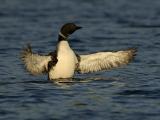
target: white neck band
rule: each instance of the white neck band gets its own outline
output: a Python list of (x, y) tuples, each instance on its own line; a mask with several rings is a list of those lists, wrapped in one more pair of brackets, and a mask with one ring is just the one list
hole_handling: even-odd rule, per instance
[(59, 31), (59, 35), (65, 39), (67, 39), (67, 37), (60, 32)]

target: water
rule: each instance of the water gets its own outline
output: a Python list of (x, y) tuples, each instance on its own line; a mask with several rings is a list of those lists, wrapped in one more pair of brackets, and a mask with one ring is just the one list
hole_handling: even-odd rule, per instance
[[(5, 120), (61, 120), (65, 119), (72, 120), (155, 120), (160, 120), (160, 52), (160, 1), (158, 0), (101, 0), (72, 0), (68, 1), (62, 0), (0, 0), (0, 86), (0, 119)], [(80, 54), (91, 53), (97, 51), (114, 50), (119, 50), (133, 47), (138, 48), (138, 53), (135, 59), (132, 63), (125, 67), (105, 72), (99, 72), (91, 74), (79, 75), (80, 74), (75, 75), (75, 81), (86, 81), (81, 83), (56, 84), (48, 81), (46, 76), (32, 76), (24, 70), (23, 65), (19, 58), (19, 54), (23, 46), (28, 43), (31, 43), (35, 51), (41, 53), (47, 53), (55, 49), (57, 38), (57, 34), (62, 24), (67, 22), (74, 22), (77, 24), (82, 26), (83, 28), (72, 35), (70, 39), (71, 45), (76, 52)]]

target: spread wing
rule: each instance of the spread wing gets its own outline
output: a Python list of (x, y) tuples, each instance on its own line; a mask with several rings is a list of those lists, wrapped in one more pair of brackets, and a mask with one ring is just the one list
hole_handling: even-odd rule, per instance
[(77, 69), (78, 72), (83, 73), (96, 72), (94, 71), (108, 70), (114, 68), (120, 67), (120, 66), (128, 64), (134, 57), (135, 55), (136, 50), (134, 49), (129, 49), (129, 50), (114, 52), (100, 52), (92, 54), (86, 55), (80, 55), (80, 59), (78, 68)]
[(31, 74), (36, 75), (40, 74), (45, 73), (48, 71), (48, 62), (52, 60), (52, 57), (50, 55), (46, 56), (38, 55), (40, 54), (35, 54), (33, 53), (30, 45), (28, 45), (27, 48), (24, 48), (21, 54), (21, 58), (24, 63), (26, 68)]

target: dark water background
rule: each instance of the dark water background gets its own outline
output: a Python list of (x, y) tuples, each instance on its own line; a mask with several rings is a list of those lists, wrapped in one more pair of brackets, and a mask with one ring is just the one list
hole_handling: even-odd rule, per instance
[[(0, 0), (0, 119), (3, 120), (160, 120), (160, 0)], [(28, 43), (31, 43), (35, 51), (41, 53), (47, 53), (55, 49), (57, 38), (57, 34), (62, 24), (67, 22), (74, 22), (79, 25), (83, 26), (83, 28), (72, 35), (70, 39), (71, 45), (76, 52), (81, 54), (95, 51), (114, 50), (126, 49), (127, 48), (134, 47), (138, 48), (138, 53), (135, 60), (129, 65), (125, 67), (109, 71), (83, 75), (76, 75), (74, 80), (91, 80), (90, 82), (65, 85), (66, 84), (58, 85), (48, 81), (46, 76), (32, 76), (24, 70), (23, 65), (19, 58), (19, 54), (23, 46)], [(98, 78), (101, 80), (94, 80)]]

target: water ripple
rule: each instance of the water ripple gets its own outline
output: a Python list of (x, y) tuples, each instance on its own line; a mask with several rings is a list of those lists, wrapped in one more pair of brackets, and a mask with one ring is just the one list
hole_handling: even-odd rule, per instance
[[(95, 0), (72, 0), (68, 1), (50, 0), (46, 1), (42, 0), (26, 0), (28, 1), (16, 0), (10, 1), (4, 0), (0, 0), (0, 7), (0, 78), (0, 119), (11, 120), (33, 120), (37, 119), (44, 120), (58, 119), (56, 120), (68, 119), (81, 120), (79, 119), (108, 120), (112, 119), (117, 120), (121, 119), (126, 120), (135, 120), (139, 119), (144, 120), (160, 120), (159, 110), (160, 111), (159, 105), (160, 87), (159, 77), (160, 58), (159, 56), (160, 46), (159, 38), (160, 34), (160, 17), (159, 0), (149, 1), (151, 0), (141, 0), (137, 1), (133, 0), (123, 0), (119, 1), (115, 0), (108, 1), (104, 0), (99, 1)], [(99, 72), (91, 74), (75, 75), (75, 78), (69, 81), (63, 81), (59, 83), (48, 81), (46, 76), (32, 76), (26, 72), (22, 63), (19, 57), (20, 52), (27, 43), (31, 43), (33, 47), (33, 51), (45, 54), (55, 50), (57, 42), (57, 35), (62, 24), (67, 22), (74, 22), (77, 24), (82, 26), (84, 28), (70, 36), (69, 41), (74, 50), (78, 53), (82, 54), (93, 53), (96, 51), (114, 51), (133, 47), (139, 49), (136, 58), (132, 63), (125, 67), (108, 71)]]

